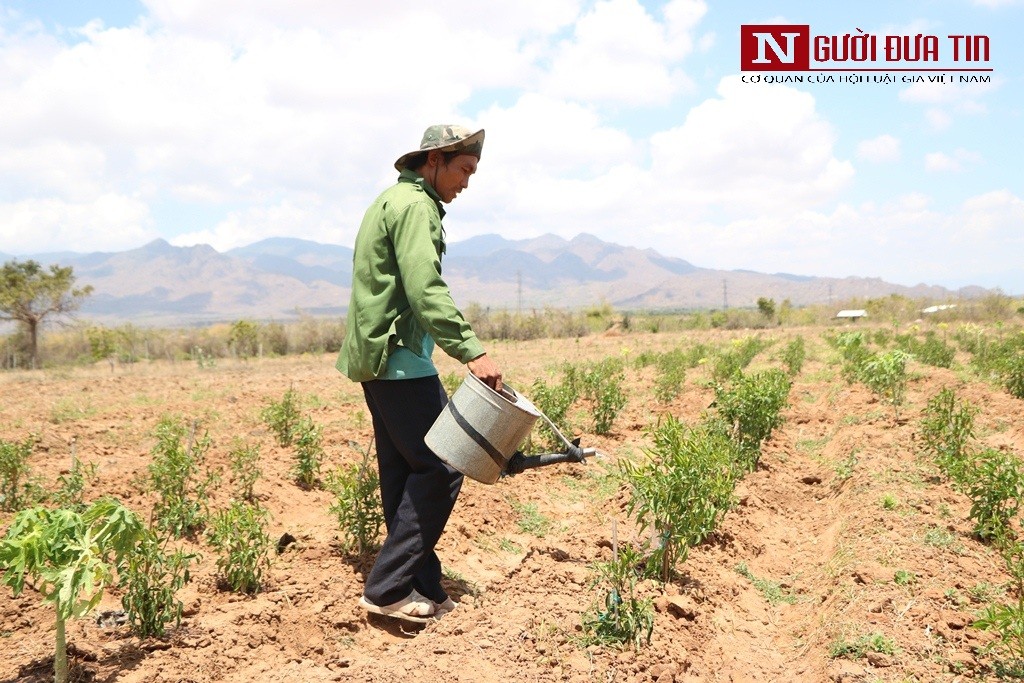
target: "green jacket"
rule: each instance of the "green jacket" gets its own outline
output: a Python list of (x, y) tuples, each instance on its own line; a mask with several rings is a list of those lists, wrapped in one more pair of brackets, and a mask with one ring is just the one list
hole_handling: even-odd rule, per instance
[(445, 236), (441, 220), (444, 214), (439, 197), (417, 172), (401, 171), (397, 184), (384, 191), (367, 210), (356, 238), (353, 262), (353, 279), (346, 334), (336, 365), (337, 369), (354, 381), (368, 381), (384, 375), (389, 355), (398, 344), (421, 356), (427, 334), (449, 355), (465, 363), (483, 354), (483, 346), (453, 301), (448, 287), (441, 276), (441, 257), (445, 250)]

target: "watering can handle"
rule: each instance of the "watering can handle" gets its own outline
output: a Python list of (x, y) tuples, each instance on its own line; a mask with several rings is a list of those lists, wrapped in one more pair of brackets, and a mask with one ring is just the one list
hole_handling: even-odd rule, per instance
[[(569, 440), (545, 414), (540, 409), (533, 406), (537, 411), (540, 417), (544, 420), (554, 433), (567, 447), (570, 451), (578, 447), (578, 443)], [(501, 390), (497, 392), (506, 399), (513, 403), (518, 402), (518, 395), (511, 387), (503, 386)]]

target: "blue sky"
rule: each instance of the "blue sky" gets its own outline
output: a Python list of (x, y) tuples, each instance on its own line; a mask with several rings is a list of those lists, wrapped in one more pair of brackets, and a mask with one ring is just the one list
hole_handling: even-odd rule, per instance
[[(130, 250), (160, 236), (177, 245), (207, 243), (222, 251), (277, 235), (350, 245), (366, 205), (394, 179), (392, 160), (415, 146), (429, 123), (458, 122), (488, 130), (484, 156), (469, 189), (450, 206), (446, 226), (453, 241), (491, 232), (513, 238), (590, 233), (610, 242), (657, 250), (704, 267), (813, 275), (878, 277), (901, 284), (982, 285), (1024, 294), (1024, 184), (1022, 174), (1024, 0), (945, 0), (866, 3), (536, 0), (502, 4), (449, 0), (428, 3), (246, 0), (62, 2), (0, 0), (0, 253)], [(826, 83), (744, 83), (740, 66), (740, 24), (808, 24), (813, 35), (940, 36), (943, 67), (951, 67), (946, 35), (986, 35), (991, 47), (987, 83), (912, 83)]]

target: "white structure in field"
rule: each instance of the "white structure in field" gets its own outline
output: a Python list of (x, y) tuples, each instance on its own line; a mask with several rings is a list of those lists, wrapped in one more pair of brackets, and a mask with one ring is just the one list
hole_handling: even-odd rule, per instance
[(837, 313), (835, 317), (838, 319), (851, 319), (855, 321), (860, 318), (867, 317), (867, 311), (860, 309), (850, 309), (848, 310), (842, 310)]
[(944, 305), (936, 305), (930, 306), (921, 310), (921, 314), (931, 314), (950, 309), (956, 308), (956, 304), (946, 304)]

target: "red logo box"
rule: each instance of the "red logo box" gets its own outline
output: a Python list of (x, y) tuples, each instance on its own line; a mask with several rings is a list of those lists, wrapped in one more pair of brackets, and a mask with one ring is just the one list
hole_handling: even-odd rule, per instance
[(808, 71), (810, 64), (810, 25), (741, 25), (740, 30), (741, 71)]

